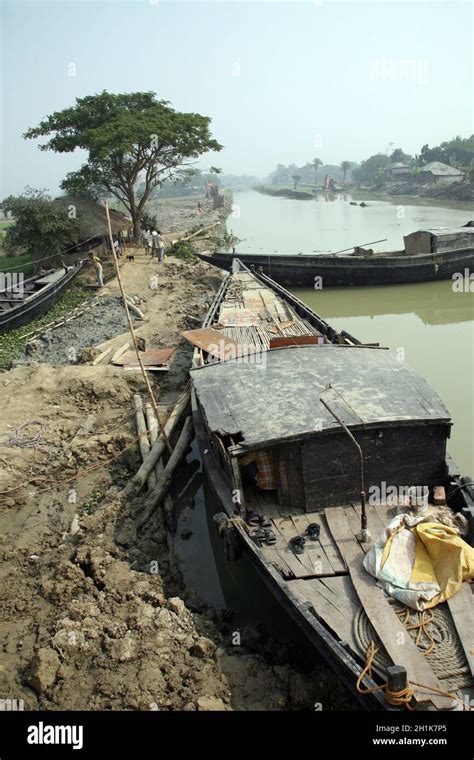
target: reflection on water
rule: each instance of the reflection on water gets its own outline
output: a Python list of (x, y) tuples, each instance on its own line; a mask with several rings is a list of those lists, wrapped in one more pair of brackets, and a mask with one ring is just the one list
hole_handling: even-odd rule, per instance
[(464, 474), (474, 474), (473, 460), (474, 456), (473, 414), (474, 345), (473, 341), (474, 293), (453, 293), (450, 281), (366, 288), (335, 288), (318, 291), (302, 289), (294, 290), (300, 298), (339, 330), (345, 330), (364, 342), (378, 342), (394, 351), (402, 348), (406, 362), (422, 374), (440, 395), (453, 418), (454, 426), (448, 448)]

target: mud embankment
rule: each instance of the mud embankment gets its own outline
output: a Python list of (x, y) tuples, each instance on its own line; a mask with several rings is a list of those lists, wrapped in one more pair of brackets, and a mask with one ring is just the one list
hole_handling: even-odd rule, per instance
[(467, 182), (456, 182), (449, 184), (425, 184), (401, 182), (395, 183), (385, 183), (382, 187), (372, 188), (375, 192), (392, 196), (410, 196), (414, 197), (460, 201), (474, 202), (474, 184)]

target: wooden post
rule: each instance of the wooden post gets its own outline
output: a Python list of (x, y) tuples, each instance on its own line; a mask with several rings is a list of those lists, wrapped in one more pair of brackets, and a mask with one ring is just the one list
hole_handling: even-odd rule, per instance
[(125, 311), (137, 358), (147, 389), (160, 429), (161, 436), (171, 454), (172, 448), (160, 419), (154, 395), (140, 355), (137, 338), (135, 333), (128, 306), (127, 298), (124, 290), (117, 258), (114, 247), (108, 202), (106, 200), (105, 205), (108, 226), (109, 238), (115, 269)]
[(397, 693), (402, 691), (408, 686), (407, 672), (406, 667), (394, 665), (387, 668), (387, 686), (389, 691)]

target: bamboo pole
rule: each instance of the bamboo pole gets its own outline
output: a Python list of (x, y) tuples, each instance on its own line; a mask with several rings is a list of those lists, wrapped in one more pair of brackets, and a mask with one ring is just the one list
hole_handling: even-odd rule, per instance
[(144, 510), (137, 522), (138, 528), (142, 528), (150, 518), (156, 508), (167, 494), (171, 484), (174, 472), (182, 459), (185, 455), (192, 439), (193, 431), (193, 423), (192, 418), (190, 415), (186, 420), (177, 443), (163, 471), (157, 481), (155, 489), (149, 493), (144, 502)]
[[(139, 446), (142, 458), (143, 461), (150, 452), (150, 444), (148, 438), (148, 431), (144, 413), (142, 400), (140, 394), (134, 394), (133, 398), (133, 402), (136, 415), (136, 419), (137, 431), (139, 435)], [(147, 481), (147, 487), (150, 492), (154, 490), (157, 481), (155, 472), (152, 470), (149, 475)]]
[[(122, 493), (125, 497), (137, 494), (144, 486), (149, 474), (153, 469), (157, 460), (161, 457), (165, 447), (162, 435), (161, 435), (154, 444), (142, 465), (134, 476), (126, 485)], [(189, 391), (185, 391), (178, 400), (172, 412), (166, 421), (164, 427), (165, 433), (170, 439), (183, 414), (189, 403), (190, 396)]]
[[(158, 437), (158, 427), (152, 406), (148, 401), (145, 406), (145, 414), (146, 424), (148, 431), (150, 446), (153, 446)], [(168, 529), (173, 533), (175, 532), (173, 522), (173, 502), (168, 492), (163, 500), (163, 504), (168, 525)], [(164, 469), (162, 457), (161, 457), (156, 462), (154, 471), (157, 481)]]
[(113, 239), (109, 209), (107, 200), (105, 204), (110, 244), (117, 278), (128, 323), (138, 361), (157, 420), (160, 430), (161, 435), (170, 453), (173, 451), (160, 419), (156, 403), (152, 389), (141, 358), (137, 339), (130, 314), (126, 295), (124, 290), (117, 258), (113, 243)]

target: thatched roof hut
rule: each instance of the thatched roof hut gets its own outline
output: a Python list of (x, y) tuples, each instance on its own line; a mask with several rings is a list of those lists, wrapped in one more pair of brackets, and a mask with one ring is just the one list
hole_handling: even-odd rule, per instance
[[(69, 216), (77, 222), (77, 240), (73, 242), (79, 243), (93, 239), (102, 239), (108, 236), (108, 228), (105, 207), (89, 199), (79, 196), (68, 195), (58, 197), (54, 202), (64, 206)], [(126, 232), (133, 226), (132, 221), (123, 214), (111, 208), (110, 213), (112, 232), (114, 236), (122, 232)]]

